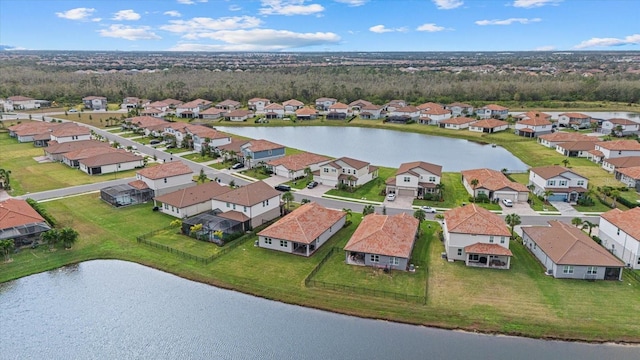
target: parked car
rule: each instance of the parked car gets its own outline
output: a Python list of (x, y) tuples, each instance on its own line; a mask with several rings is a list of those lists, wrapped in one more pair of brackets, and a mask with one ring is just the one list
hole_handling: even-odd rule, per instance
[(394, 193), (389, 193), (386, 198), (389, 201), (394, 201), (396, 198), (396, 194)]
[(150, 140), (149, 144), (151, 145), (155, 145), (160, 144), (161, 141), (157, 139), (154, 139)]
[(237, 163), (233, 165), (232, 168), (233, 169), (239, 169), (245, 166), (241, 163)]
[(310, 181), (312, 182), (308, 183), (307, 188), (310, 189), (311, 189), (315, 188), (318, 184), (318, 182), (314, 181)]
[(502, 201), (504, 205), (504, 206), (508, 207), (512, 207), (513, 205), (513, 204), (512, 200), (508, 199), (503, 199)]
[(68, 112), (71, 113), (76, 113), (77, 111), (77, 109), (69, 109)]
[(275, 189), (281, 191), (286, 192), (291, 190), (291, 187), (287, 185), (282, 184), (278, 184), (280, 185), (275, 186)]
[(436, 209), (433, 208), (429, 206), (422, 206), (420, 209), (424, 211), (426, 213), (436, 213)]

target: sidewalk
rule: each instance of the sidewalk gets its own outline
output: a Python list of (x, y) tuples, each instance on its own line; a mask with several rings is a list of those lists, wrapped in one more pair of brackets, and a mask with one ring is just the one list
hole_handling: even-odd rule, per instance
[(559, 202), (553, 201), (555, 202), (549, 202), (564, 216), (572, 216), (579, 217), (583, 216), (583, 214), (574, 209), (569, 203), (563, 202)]

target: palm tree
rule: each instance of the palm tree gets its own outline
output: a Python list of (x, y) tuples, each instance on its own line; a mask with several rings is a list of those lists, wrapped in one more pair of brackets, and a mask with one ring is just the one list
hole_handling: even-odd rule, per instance
[(295, 199), (294, 198), (293, 194), (289, 191), (286, 192), (282, 194), (282, 199), (285, 203), (286, 209), (289, 210), (291, 202)]
[(571, 221), (571, 223), (577, 227), (578, 227), (583, 224), (583, 220), (582, 219), (578, 217), (574, 217)]
[(599, 225), (586, 220), (582, 222), (584, 223), (583, 224), (582, 229), (588, 228), (588, 234), (591, 238), (592, 234), (592, 231), (594, 227), (598, 227)]
[(616, 206), (616, 201), (620, 196), (620, 191), (616, 189), (615, 189), (611, 191), (610, 195), (613, 201), (612, 204), (612, 208), (615, 208)]
[(565, 158), (565, 159), (562, 160), (563, 165), (566, 167), (568, 166), (569, 162), (569, 160)]
[(445, 185), (443, 183), (440, 183), (436, 184), (435, 188), (438, 190), (439, 200), (442, 201), (444, 200), (443, 196), (443, 192), (445, 188)]
[(473, 194), (472, 199), (473, 197), (473, 202), (475, 202), (475, 196), (476, 198), (475, 190), (479, 183), (479, 180), (474, 178), (470, 181), (470, 185), (471, 185), (473, 190)]
[(514, 213), (510, 214), (508, 214), (505, 218), (505, 222), (510, 226), (511, 230), (511, 235), (510, 239), (513, 239), (514, 231), (514, 227), (520, 224), (521, 224), (521, 219), (519, 215)]
[(304, 170), (305, 178), (306, 176), (307, 180), (311, 180), (312, 176), (312, 171), (310, 167), (306, 167)]
[(57, 229), (52, 229), (47, 231), (40, 234), (41, 240), (44, 242), (48, 244), (49, 248), (50, 251), (54, 249), (60, 237), (59, 232)]
[(352, 210), (348, 208), (343, 208), (342, 211), (346, 213), (346, 216), (347, 220), (350, 220), (352, 216)]
[(375, 213), (375, 209), (374, 206), (369, 204), (370, 205), (365, 205), (362, 212), (363, 216), (364, 216)]
[(10, 256), (11, 253), (15, 247), (15, 244), (13, 239), (3, 239), (5, 240), (0, 240), (0, 251), (3, 255), (4, 257), (4, 261), (7, 262), (11, 259)]
[(200, 169), (200, 172), (197, 178), (197, 182), (201, 184), (206, 182), (208, 179), (207, 175), (205, 174), (204, 169)]
[(419, 208), (420, 209), (415, 210), (413, 214), (413, 217), (419, 220), (419, 225), (426, 219), (426, 215), (425, 211)]
[(79, 235), (77, 231), (69, 227), (64, 227), (66, 228), (61, 229), (59, 233), (60, 240), (61, 240), (65, 248), (66, 249), (67, 249), (71, 248), (73, 244), (77, 241)]
[(553, 191), (549, 190), (545, 190), (547, 191), (544, 191), (543, 195), (545, 202), (549, 203), (548, 202), (548, 198), (552, 195), (553, 195)]

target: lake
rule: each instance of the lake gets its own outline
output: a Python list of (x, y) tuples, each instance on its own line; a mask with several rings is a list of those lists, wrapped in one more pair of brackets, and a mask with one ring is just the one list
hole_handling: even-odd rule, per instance
[(511, 170), (528, 170), (527, 165), (502, 147), (494, 147), (465, 140), (390, 130), (352, 127), (326, 127), (320, 126), (298, 127), (239, 127), (217, 126), (221, 131), (256, 139), (266, 139), (290, 147), (337, 158), (345, 156), (369, 162), (374, 165), (397, 168), (404, 162), (421, 161), (442, 165), (443, 171), (458, 172), (465, 169), (486, 168), (501, 170), (505, 168)]
[(579, 359), (638, 359), (640, 346), (600, 345), (474, 334), (351, 317), (267, 300), (194, 282), (133, 263), (114, 260), (95, 260), (0, 284), (0, 358), (5, 359), (346, 359)]

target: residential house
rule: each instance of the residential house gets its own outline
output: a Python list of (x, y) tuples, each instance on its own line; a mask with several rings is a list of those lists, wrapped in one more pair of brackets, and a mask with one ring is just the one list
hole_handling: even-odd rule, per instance
[(473, 106), (465, 103), (455, 102), (444, 106), (446, 107), (444, 108), (450, 110), (453, 117), (468, 116), (466, 115), (470, 116), (474, 114), (474, 110)]
[(119, 150), (117, 151), (104, 153), (78, 160), (80, 170), (90, 175), (97, 175), (111, 173), (116, 173), (120, 171), (125, 171), (144, 167), (144, 158), (141, 156), (133, 154), (124, 150)]
[(588, 115), (580, 113), (570, 112), (568, 113), (562, 113), (558, 115), (558, 125), (562, 127), (570, 127), (580, 129), (587, 129), (591, 127), (591, 123), (592, 117)]
[(82, 99), (84, 107), (84, 108), (94, 110), (106, 110), (107, 108), (107, 98), (102, 96), (88, 96), (83, 98)]
[(349, 110), (350, 111), (354, 114), (359, 114), (363, 109), (365, 107), (373, 105), (372, 103), (366, 100), (360, 99), (358, 99), (348, 104)]
[(538, 137), (537, 141), (542, 145), (549, 148), (556, 148), (557, 145), (566, 142), (589, 141), (596, 142), (601, 141), (598, 137), (590, 136), (585, 135), (580, 133), (558, 131), (553, 133), (542, 135)]
[(59, 143), (87, 140), (91, 140), (91, 132), (89, 128), (84, 126), (79, 126), (74, 123), (67, 123), (68, 125), (64, 126), (60, 126), (53, 128), (50, 132), (50, 140)]
[(143, 116), (148, 116), (156, 118), (161, 118), (167, 115), (168, 113), (164, 111), (157, 108), (149, 107), (147, 107), (138, 113)]
[(253, 98), (248, 100), (248, 109), (258, 113), (263, 112), (264, 112), (265, 107), (271, 103), (269, 99), (261, 98)]
[(240, 146), (240, 153), (243, 159), (245, 166), (249, 168), (252, 168), (260, 163), (268, 163), (269, 161), (284, 157), (285, 155), (285, 146), (262, 139), (258, 139), (256, 140), (251, 140)]
[(9, 96), (4, 102), (4, 111), (7, 112), (19, 110), (29, 110), (36, 109), (40, 108), (40, 103), (36, 100), (32, 98), (23, 96)]
[(386, 193), (394, 193), (398, 196), (409, 196), (415, 198), (422, 198), (427, 194), (438, 193), (438, 185), (441, 181), (442, 171), (442, 166), (420, 161), (413, 161), (415, 162), (402, 163), (396, 172), (395, 176), (391, 177), (386, 180)]
[(121, 105), (121, 109), (125, 110), (129, 110), (136, 109), (140, 107), (144, 107), (142, 100), (137, 97), (125, 97)]
[(504, 220), (499, 216), (475, 204), (470, 204), (465, 206), (452, 209), (444, 212), (444, 219), (442, 227), (445, 252), (449, 261), (462, 260), (468, 266), (502, 269), (509, 269), (512, 253), (509, 249), (509, 241), (511, 233)]
[(169, 123), (164, 120), (149, 116), (138, 116), (134, 117), (125, 119), (121, 128), (131, 130), (135, 132), (141, 132), (148, 136), (150, 133), (149, 127), (162, 126), (163, 129), (165, 125)]
[(285, 113), (284, 106), (280, 104), (276, 103), (272, 103), (264, 107), (264, 111), (266, 119), (279, 119), (283, 118)]
[(507, 122), (495, 119), (487, 119), (483, 120), (479, 120), (469, 125), (469, 131), (488, 133), (493, 133), (501, 131), (507, 130), (509, 125)]
[(183, 103), (182, 101), (170, 98), (168, 98), (163, 100), (162, 101), (162, 102), (168, 105), (170, 109), (177, 109), (175, 108)]
[(315, 100), (315, 105), (316, 109), (323, 112), (329, 110), (329, 108), (337, 102), (337, 99), (324, 97), (322, 97)]
[(547, 196), (547, 201), (562, 201), (574, 203), (588, 190), (588, 179), (571, 170), (561, 166), (553, 165), (555, 166), (547, 166), (531, 168), (529, 174), (529, 184), (533, 186), (532, 193), (543, 197), (545, 193), (550, 192)]
[(625, 211), (618, 209), (613, 209), (600, 215), (599, 230), (598, 237), (602, 240), (602, 245), (614, 255), (623, 261), (626, 266), (636, 270), (640, 270), (640, 220), (640, 207), (636, 207)]
[(432, 107), (432, 108), (421, 110), (419, 116), (420, 123), (423, 124), (439, 125), (441, 122), (451, 118), (451, 111), (442, 107)]
[(136, 173), (136, 180), (142, 180), (147, 186), (147, 187), (154, 191), (154, 196), (159, 196), (187, 187), (196, 185), (193, 179), (193, 171), (186, 165), (180, 161), (174, 161), (142, 169)]
[(425, 110), (434, 109), (434, 108), (438, 109), (442, 109), (446, 108), (441, 104), (432, 102), (427, 102), (416, 106), (420, 111)]
[(550, 120), (551, 116), (550, 115), (538, 112), (528, 112), (518, 116), (521, 120), (516, 123), (515, 127), (517, 135), (532, 138), (542, 135), (552, 133), (552, 124)]
[(556, 147), (556, 151), (561, 154), (568, 157), (580, 157), (587, 158), (590, 151), (595, 150), (595, 141), (577, 141), (575, 142), (567, 142), (559, 143)]
[(298, 100), (294, 99), (289, 99), (291, 100), (284, 101), (282, 105), (284, 106), (285, 114), (290, 114), (296, 112), (300, 109), (304, 108), (304, 103)]
[(345, 104), (340, 102), (336, 102), (328, 108), (328, 112), (326, 115), (326, 119), (329, 120), (342, 120), (346, 119), (348, 112), (348, 105)]
[(299, 153), (285, 156), (278, 159), (272, 160), (267, 163), (273, 173), (278, 176), (286, 177), (292, 180), (308, 176), (307, 175), (304, 170), (309, 169), (312, 173), (319, 170), (322, 165), (331, 161), (331, 159), (325, 156), (306, 152)]
[(384, 107), (373, 104), (369, 105), (367, 105), (362, 107), (359, 113), (360, 118), (363, 119), (378, 119), (382, 117), (383, 108)]
[[(466, 170), (461, 171), (463, 185), (469, 194), (474, 197), (486, 195), (489, 200), (496, 202), (503, 199), (508, 199), (515, 203), (522, 203), (527, 201), (529, 192), (528, 188), (524, 185), (510, 180), (502, 172), (486, 168)], [(477, 179), (477, 185), (471, 184)]]
[[(616, 178), (622, 182), (630, 188), (633, 188), (635, 191), (640, 193), (640, 166), (631, 167), (623, 168), (616, 170), (615, 174)], [(640, 157), (637, 158), (640, 160)]]
[(121, 150), (111, 147), (91, 147), (89, 148), (83, 148), (65, 153), (61, 155), (61, 161), (69, 167), (78, 168), (80, 167), (80, 161), (84, 159), (93, 157), (99, 155), (111, 153), (114, 153), (125, 150)]
[(589, 151), (589, 159), (597, 163), (600, 163), (605, 160), (622, 157), (636, 156), (640, 156), (640, 143), (635, 140), (617, 140), (615, 141), (611, 141), (597, 142), (595, 145), (595, 150)]
[(13, 239), (15, 247), (27, 245), (39, 239), (41, 233), (45, 232), (51, 229), (43, 217), (24, 200), (14, 198), (10, 198), (0, 202), (0, 240)]
[(61, 144), (54, 141), (50, 141), (44, 149), (45, 156), (52, 161), (62, 161), (63, 154), (74, 151), (96, 147), (102, 147), (109, 148), (110, 144), (107, 142), (103, 142), (95, 140), (80, 140), (78, 141), (70, 142), (66, 142)]
[(367, 162), (347, 157), (342, 157), (321, 165), (319, 170), (314, 173), (314, 180), (324, 185), (335, 187), (341, 184), (352, 187), (360, 186), (370, 181), (378, 176), (378, 167), (371, 165)]
[(640, 166), (640, 156), (625, 156), (627, 157), (612, 158), (603, 160), (602, 167), (608, 172), (616, 174), (620, 169), (632, 167)]
[(633, 134), (640, 134), (640, 123), (631, 120), (620, 118), (612, 118), (602, 122), (601, 131), (605, 134), (611, 134), (617, 136), (625, 136)]
[(237, 101), (229, 99), (227, 99), (215, 105), (216, 108), (226, 110), (230, 112), (237, 110), (241, 108), (241, 103)]
[(370, 214), (364, 217), (360, 224), (344, 247), (347, 264), (368, 266), (389, 269), (406, 271), (409, 266), (412, 252), (419, 229), (419, 220), (406, 213), (400, 213), (395, 215), (386, 215)]
[(258, 233), (258, 247), (274, 250), (305, 256), (310, 256), (340, 230), (344, 226), (347, 213), (341, 210), (329, 209), (314, 202), (310, 202), (299, 207), (276, 222)]
[(403, 100), (392, 100), (388, 103), (384, 105), (384, 110), (388, 112), (392, 112), (397, 109), (408, 106), (407, 102)]
[(199, 113), (209, 108), (212, 104), (212, 102), (207, 100), (201, 99), (197, 99), (192, 101), (178, 105), (176, 106), (175, 113), (176, 116), (182, 118), (199, 118)]
[(229, 112), (228, 112), (223, 115), (225, 120), (229, 121), (240, 122), (245, 121), (254, 116), (253, 112), (252, 112), (248, 110), (234, 110)]
[(160, 211), (167, 214), (181, 219), (203, 213), (212, 210), (212, 199), (216, 196), (232, 190), (231, 187), (221, 185), (214, 181), (204, 183), (190, 187), (179, 189), (154, 198), (154, 206), (157, 206)]
[[(318, 111), (314, 109), (307, 107), (303, 107), (296, 110), (295, 111), (296, 118), (299, 120), (311, 120), (316, 119), (318, 115)], [(287, 113), (286, 111), (285, 109), (285, 113)]]
[(171, 106), (169, 103), (162, 101), (153, 101), (155, 102), (151, 102), (145, 106), (145, 109), (157, 109), (165, 113), (171, 110)]
[(194, 150), (199, 152), (205, 146), (213, 149), (231, 143), (231, 137), (230, 135), (209, 127), (200, 125), (187, 125), (185, 128), (187, 134), (191, 135), (191, 139)]
[(477, 121), (477, 119), (469, 117), (455, 117), (453, 118), (446, 119), (439, 121), (439, 125), (441, 128), (457, 130), (468, 128), (471, 124)]
[(245, 231), (275, 219), (281, 215), (280, 197), (281, 193), (263, 181), (257, 181), (221, 194), (215, 195), (212, 200), (212, 209), (218, 209), (222, 212), (218, 216), (242, 222), (244, 226)]
[(569, 224), (555, 220), (548, 222), (551, 226), (539, 226), (523, 227), (523, 244), (540, 262), (546, 270), (546, 274), (551, 275), (555, 278), (598, 280), (621, 280), (623, 263), (580, 229)]
[(505, 107), (498, 105), (494, 104), (490, 104), (477, 109), (476, 110), (476, 115), (482, 119), (505, 119), (508, 117), (508, 113), (509, 109)]
[(416, 121), (420, 119), (421, 114), (420, 110), (414, 106), (406, 106), (402, 107), (398, 107), (393, 110), (389, 111), (388, 116), (389, 121), (396, 121), (396, 119), (403, 119), (403, 123), (411, 120)]
[[(28, 121), (30, 122), (25, 122), (8, 127), (9, 132), (9, 136), (17, 139), (19, 143), (28, 142), (34, 142), (39, 135), (47, 135), (45, 138), (49, 136), (50, 132), (54, 129), (65, 124), (68, 126), (72, 125), (72, 123), (65, 123), (63, 124), (34, 121)], [(74, 127), (78, 125), (73, 124)]]
[(222, 118), (227, 112), (227, 111), (223, 109), (219, 109), (214, 107), (211, 107), (207, 109), (199, 112), (199, 117), (202, 119), (209, 120), (213, 120)]

